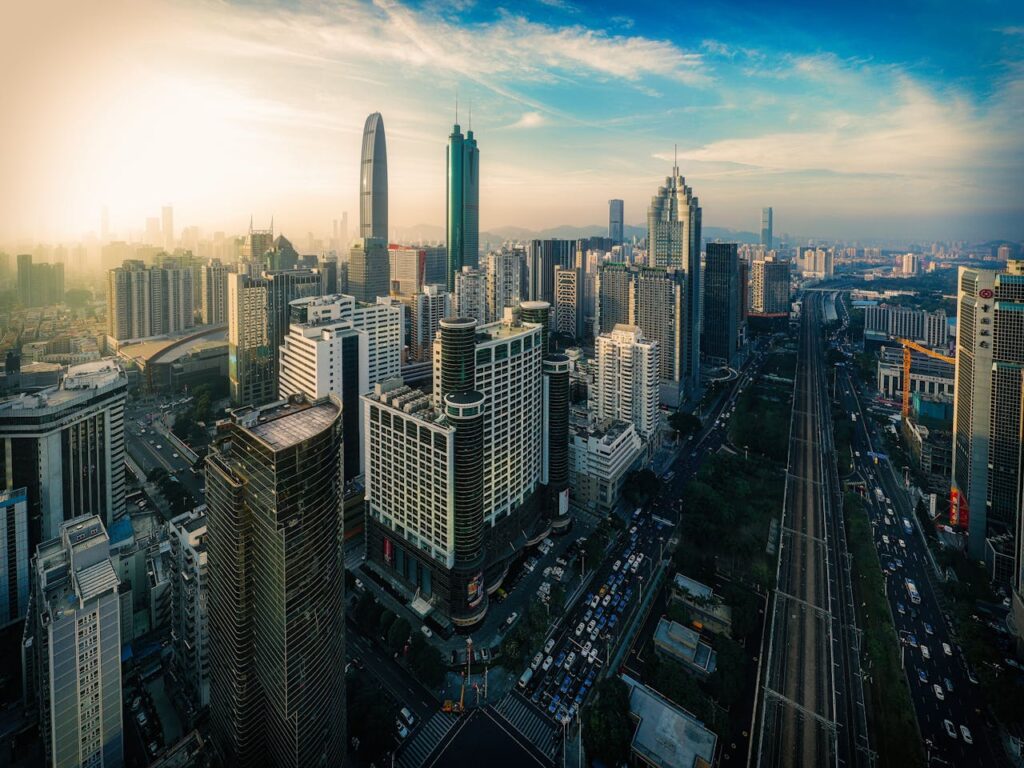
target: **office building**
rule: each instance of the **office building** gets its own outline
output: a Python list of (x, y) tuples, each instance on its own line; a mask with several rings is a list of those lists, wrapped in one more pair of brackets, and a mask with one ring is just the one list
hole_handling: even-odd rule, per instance
[[(957, 309), (958, 325), (955, 368), (953, 472), (951, 498), (951, 524), (968, 529), (968, 554), (977, 561), (986, 556), (986, 541), (1003, 533), (1020, 538), (1022, 487), (1021, 461), (1022, 455), (1021, 425), (1022, 369), (1024, 365), (1024, 262), (1009, 261), (1006, 272), (960, 267), (958, 279)], [(1020, 576), (1020, 554), (1014, 572)]]
[(229, 269), (218, 259), (211, 259), (200, 269), (200, 314), (202, 323), (210, 325), (222, 325), (228, 322), (227, 288)]
[(659, 397), (659, 377), (660, 347), (656, 341), (647, 340), (637, 326), (619, 325), (609, 334), (602, 334), (595, 339), (596, 371), (593, 396), (595, 417), (598, 421), (615, 420), (631, 423), (644, 441), (649, 442), (655, 438), (660, 422)]
[(313, 399), (336, 395), (341, 402), (344, 433), (344, 481), (348, 483), (364, 472), (364, 463), (360, 396), (371, 390), (374, 383), (400, 376), (405, 306), (387, 297), (371, 305), (358, 303), (351, 296), (329, 296), (292, 303), (292, 322), (280, 353), (279, 396), (283, 398), (301, 393)]
[(450, 135), (447, 151), (446, 204), (448, 262), (447, 267), (447, 291), (455, 291), (455, 275), (465, 267), (478, 268), (479, 256), (479, 150), (471, 128), (463, 135), (457, 122)]
[(570, 486), (574, 504), (602, 515), (611, 513), (617, 507), (625, 478), (631, 470), (635, 468), (643, 455), (643, 442), (631, 422), (605, 420), (591, 425), (577, 425), (572, 428), (569, 452), (570, 464)]
[[(635, 282), (635, 300), (632, 324), (638, 327), (646, 340), (656, 343), (658, 348), (660, 402), (675, 408), (684, 397), (687, 329), (685, 325), (685, 311), (688, 292), (684, 273), (679, 269), (642, 267), (632, 272)], [(646, 438), (643, 430), (638, 427), (638, 431)]]
[(648, 214), (648, 266), (679, 269), (685, 276), (685, 296), (680, 324), (683, 333), (680, 347), (682, 384), (686, 395), (695, 393), (700, 387), (701, 285), (701, 209), (697, 198), (679, 173), (678, 166), (673, 166), (673, 173), (652, 199)]
[(489, 253), (486, 258), (487, 294), (488, 317), (493, 318), (501, 318), (506, 307), (517, 307), (525, 299), (526, 287), (525, 253), (518, 249), (504, 249)]
[(375, 302), (378, 297), (390, 295), (390, 267), (388, 251), (385, 241), (373, 239), (365, 239), (352, 244), (348, 262), (348, 280), (349, 292), (359, 301), (370, 303)]
[(208, 588), (207, 547), (207, 522), (205, 513), (191, 511), (175, 517), (167, 523), (168, 558), (171, 613), (171, 664), (175, 678), (186, 700), (197, 711), (209, 705)]
[(61, 522), (57, 536), (38, 544), (32, 562), (32, 594), (23, 637), (22, 656), (26, 688), (26, 704), (38, 706), (39, 729), (48, 766), (55, 768), (79, 768), (83, 766), (121, 767), (124, 763), (122, 712), (120, 583), (111, 560), (110, 541), (100, 517), (85, 515)]
[(627, 265), (619, 263), (606, 263), (598, 269), (595, 281), (595, 317), (594, 336), (609, 333), (619, 324), (633, 324), (635, 316), (636, 288), (635, 269)]
[(454, 308), (451, 294), (443, 290), (444, 285), (425, 285), (421, 291), (403, 299), (407, 309), (409, 321), (408, 361), (413, 362), (431, 362), (433, 358), (433, 342), (442, 318), (453, 316)]
[(0, 630), (25, 618), (27, 610), (29, 590), (29, 566), (30, 550), (29, 541), (27, 488), (22, 487), (0, 491)]
[(704, 275), (704, 330), (703, 345), (705, 357), (731, 363), (738, 348), (738, 328), (740, 317), (740, 288), (739, 261), (736, 243), (709, 243), (706, 247), (706, 261)]
[(773, 207), (763, 207), (761, 217), (761, 226), (760, 243), (766, 252), (774, 249), (773, 224)]
[(576, 242), (571, 240), (551, 239), (543, 240), (537, 239), (530, 242), (527, 252), (528, 294), (530, 300), (554, 302), (554, 271), (556, 267), (568, 268), (573, 266), (576, 253)]
[(416, 247), (389, 245), (390, 293), (408, 296), (421, 292), (426, 285), (447, 285), (447, 249), (441, 246)]
[(363, 135), (360, 170), (360, 238), (378, 240), (386, 246), (388, 242), (388, 181), (386, 143), (384, 124), (380, 113), (374, 112), (366, 118)]
[(576, 339), (582, 338), (585, 334), (585, 317), (583, 289), (584, 283), (580, 268), (556, 266), (554, 274), (554, 321), (553, 328), (556, 333)]
[(766, 256), (766, 259), (753, 261), (751, 268), (751, 315), (770, 316), (788, 316), (790, 309), (790, 262)]
[(344, 584), (343, 574), (341, 466), (343, 462), (341, 408), (336, 399), (312, 401), (297, 395), (284, 403), (233, 410), (231, 418), (218, 424), (218, 433), (206, 461), (208, 604), (210, 675), (210, 736), (223, 765), (320, 766), (342, 766), (346, 752)]
[(25, 488), (28, 508), (30, 550), (40, 542), (58, 537), (62, 523), (83, 514), (99, 516), (108, 526), (125, 512), (125, 472), (124, 413), (128, 384), (124, 371), (112, 358), (69, 367), (58, 386), (0, 401), (0, 471), (5, 489)]
[(613, 245), (621, 245), (624, 241), (624, 201), (620, 199), (613, 199), (609, 201), (609, 218), (608, 237), (612, 242)]
[(489, 321), (487, 281), (487, 273), (481, 270), (464, 266), (461, 271), (455, 275), (454, 309), (456, 316), (472, 318), (482, 324)]
[(949, 344), (949, 327), (945, 311), (941, 309), (934, 311), (884, 304), (865, 307), (864, 331), (882, 334), (891, 339), (908, 339), (932, 348), (947, 348)]
[(320, 296), (323, 292), (323, 275), (316, 269), (297, 269), (281, 272), (264, 272), (257, 276), (246, 274), (231, 274), (228, 278), (228, 326), (229, 382), (232, 400), (235, 405), (255, 405), (267, 403), (276, 397), (278, 389), (278, 353), (289, 325), (289, 303), (297, 299)]
[(251, 218), (250, 227), (241, 250), (241, 259), (247, 264), (248, 270), (251, 274), (258, 274), (269, 267), (268, 253), (272, 251), (274, 247), (273, 221), (269, 229), (255, 230)]

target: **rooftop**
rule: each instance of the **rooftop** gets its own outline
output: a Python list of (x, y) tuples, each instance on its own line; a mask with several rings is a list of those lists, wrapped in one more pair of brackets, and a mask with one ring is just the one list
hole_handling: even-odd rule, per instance
[(692, 596), (697, 598), (708, 599), (713, 598), (714, 594), (711, 588), (680, 573), (676, 573), (673, 579), (673, 583), (676, 588), (687, 592)]
[(716, 654), (710, 646), (702, 641), (699, 633), (678, 623), (663, 618), (659, 621), (654, 634), (655, 645), (668, 653), (683, 663), (694, 668), (701, 674), (712, 674), (716, 667)]
[(338, 417), (340, 410), (337, 405), (328, 400), (311, 402), (302, 400), (297, 402), (277, 403), (252, 411), (246, 411), (235, 415), (235, 422), (276, 451), (291, 447), (316, 436), (330, 427)]
[(649, 763), (658, 768), (701, 768), (712, 765), (718, 737), (690, 714), (642, 684), (624, 675), (623, 680), (631, 687), (630, 698), (630, 712), (639, 720), (630, 746)]

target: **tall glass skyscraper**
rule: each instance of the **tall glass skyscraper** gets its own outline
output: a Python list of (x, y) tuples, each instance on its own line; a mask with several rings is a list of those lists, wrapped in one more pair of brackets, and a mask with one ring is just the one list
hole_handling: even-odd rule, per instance
[(620, 199), (613, 199), (609, 201), (609, 221), (608, 236), (612, 243), (617, 245), (623, 243), (624, 235), (624, 201)]
[(760, 238), (761, 244), (767, 251), (773, 248), (773, 207), (765, 207), (762, 209), (761, 228), (761, 236)]
[(479, 153), (472, 129), (463, 134), (457, 122), (449, 137), (447, 152), (447, 240), (448, 254), (447, 291), (454, 292), (455, 275), (465, 266), (477, 268), (479, 260)]
[(361, 157), (360, 188), (360, 238), (377, 238), (387, 244), (388, 238), (388, 190), (386, 145), (384, 125), (381, 114), (376, 112), (369, 115), (365, 121)]
[[(702, 310), (701, 305), (701, 210), (698, 199), (674, 165), (672, 177), (668, 177), (652, 199), (648, 214), (648, 261), (651, 266), (680, 269), (685, 275), (686, 287), (682, 321), (681, 369), (682, 381), (687, 395), (696, 392), (700, 383), (700, 345)], [(677, 403), (665, 402), (670, 406)]]

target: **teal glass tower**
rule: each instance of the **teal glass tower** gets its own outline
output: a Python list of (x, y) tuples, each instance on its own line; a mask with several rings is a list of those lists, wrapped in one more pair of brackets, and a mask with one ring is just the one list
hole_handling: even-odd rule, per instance
[(465, 266), (477, 268), (479, 260), (479, 153), (476, 140), (470, 128), (464, 136), (459, 125), (455, 122), (447, 149), (447, 245), (448, 249), (447, 270), (447, 291), (454, 291), (455, 275)]

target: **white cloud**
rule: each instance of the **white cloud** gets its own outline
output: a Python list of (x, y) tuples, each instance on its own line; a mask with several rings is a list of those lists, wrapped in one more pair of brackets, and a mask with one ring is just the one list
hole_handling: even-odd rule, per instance
[(542, 126), (547, 124), (547, 119), (539, 112), (531, 111), (523, 114), (515, 124), (509, 126), (513, 128), (533, 128)]

